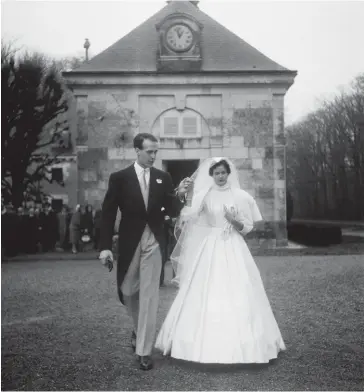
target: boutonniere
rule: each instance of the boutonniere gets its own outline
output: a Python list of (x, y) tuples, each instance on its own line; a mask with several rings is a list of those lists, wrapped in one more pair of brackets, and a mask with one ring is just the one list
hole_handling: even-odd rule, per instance
[(156, 182), (159, 184), (163, 183), (162, 182), (162, 180), (160, 179), (156, 179)]

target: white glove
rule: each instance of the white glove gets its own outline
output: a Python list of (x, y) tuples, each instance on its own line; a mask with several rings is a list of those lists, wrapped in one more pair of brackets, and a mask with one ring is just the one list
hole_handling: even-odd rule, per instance
[(107, 260), (110, 259), (113, 263), (113, 255), (112, 251), (108, 250), (104, 250), (100, 252), (100, 254), (99, 258), (102, 264), (105, 265), (106, 265)]

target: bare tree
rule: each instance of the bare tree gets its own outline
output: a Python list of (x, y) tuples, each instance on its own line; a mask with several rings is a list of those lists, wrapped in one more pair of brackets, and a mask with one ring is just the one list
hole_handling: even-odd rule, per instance
[(353, 82), (349, 91), (340, 93), (333, 100), (324, 102), (319, 109), (311, 113), (302, 121), (287, 128), (289, 147), (287, 151), (287, 174), (289, 187), (295, 200), (295, 211), (299, 211), (301, 218), (364, 219), (364, 209), (362, 200), (364, 199), (364, 137), (363, 132), (364, 116), (364, 74), (358, 76)]

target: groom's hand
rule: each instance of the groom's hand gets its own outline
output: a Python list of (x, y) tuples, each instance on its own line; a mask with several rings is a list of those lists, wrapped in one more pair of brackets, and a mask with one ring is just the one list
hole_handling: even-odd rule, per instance
[(109, 250), (105, 250), (101, 251), (99, 258), (102, 264), (108, 268), (109, 270), (109, 272), (111, 272), (113, 268), (113, 255), (111, 251)]
[(190, 189), (193, 183), (193, 182), (190, 178), (186, 177), (188, 178), (183, 179), (179, 185), (178, 188), (178, 196), (183, 198)]

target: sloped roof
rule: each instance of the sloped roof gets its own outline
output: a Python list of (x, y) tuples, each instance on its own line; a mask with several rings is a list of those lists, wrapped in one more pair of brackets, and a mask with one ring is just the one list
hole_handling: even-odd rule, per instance
[(201, 72), (236, 71), (290, 71), (273, 61), (203, 12), (189, 1), (171, 1), (171, 2), (128, 34), (81, 66), (72, 72), (157, 72), (156, 64), (157, 60), (158, 37), (155, 25), (169, 15), (177, 12), (186, 13), (192, 16), (203, 25), (201, 41), (202, 49), (202, 65)]

